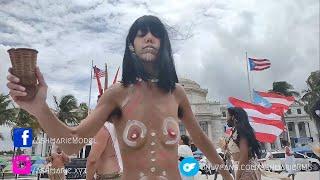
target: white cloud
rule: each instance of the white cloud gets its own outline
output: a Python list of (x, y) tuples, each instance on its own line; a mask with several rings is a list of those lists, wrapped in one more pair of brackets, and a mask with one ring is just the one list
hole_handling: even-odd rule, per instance
[[(79, 0), (75, 1), (51, 0), (49, 1), (1, 1), (0, 12), (0, 82), (0, 91), (7, 93), (5, 76), (10, 63), (6, 50), (12, 47), (31, 47), (39, 50), (38, 63), (50, 87), (49, 98), (53, 95), (61, 96), (70, 93), (75, 95), (81, 101), (87, 102), (89, 85), (91, 60), (94, 60), (95, 64), (102, 68), (106, 61), (109, 66), (109, 82), (111, 82), (117, 67), (121, 66), (126, 34), (129, 28), (135, 19), (145, 14), (153, 14), (161, 18), (163, 22), (175, 28), (178, 32), (171, 32), (172, 43), (179, 76), (190, 78), (200, 83), (204, 88), (208, 88), (211, 100), (220, 100), (224, 102), (228, 96), (236, 96), (247, 99), (247, 87), (245, 63), (245, 54), (247, 50), (250, 56), (268, 58), (273, 62), (270, 70), (253, 74), (253, 84), (256, 89), (263, 90), (270, 89), (273, 81), (286, 80), (293, 85), (299, 91), (305, 88), (305, 80), (310, 72), (318, 69), (319, 49), (319, 2), (314, 0), (302, 1), (256, 1), (252, 0), (240, 1), (222, 1), (164, 0), (148, 1), (143, 0), (127, 1), (114, 0), (106, 1), (99, 0), (91, 1)], [(192, 37), (186, 40), (174, 40), (192, 33)], [(96, 83), (93, 82), (93, 98), (97, 93)]]

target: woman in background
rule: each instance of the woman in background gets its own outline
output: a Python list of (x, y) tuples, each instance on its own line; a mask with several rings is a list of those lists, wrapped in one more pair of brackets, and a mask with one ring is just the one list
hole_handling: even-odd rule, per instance
[(286, 170), (288, 173), (288, 177), (292, 176), (292, 179), (294, 180), (295, 174), (295, 160), (294, 153), (291, 151), (290, 144), (289, 142), (286, 142), (285, 151), (285, 166)]
[(227, 123), (229, 127), (232, 127), (232, 134), (228, 139), (226, 143), (226, 150), (231, 154), (232, 158), (238, 165), (236, 170), (236, 175), (235, 180), (261, 180), (261, 172), (259, 169), (259, 165), (257, 161), (261, 154), (260, 145), (255, 136), (254, 130), (249, 123), (248, 116), (246, 112), (242, 108), (236, 107), (228, 108), (227, 119)]

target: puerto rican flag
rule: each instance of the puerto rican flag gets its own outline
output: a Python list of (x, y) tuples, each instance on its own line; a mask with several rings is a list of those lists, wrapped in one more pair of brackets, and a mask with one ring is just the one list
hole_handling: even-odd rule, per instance
[(276, 138), (284, 131), (285, 127), (285, 126), (282, 120), (282, 116), (274, 112), (271, 108), (267, 108), (262, 106), (250, 103), (231, 97), (229, 99), (230, 104), (228, 105), (235, 107), (240, 107), (244, 109), (247, 113), (249, 118), (249, 122), (254, 130), (255, 130), (255, 134), (258, 141), (263, 142), (267, 142), (271, 143), (275, 142)]
[[(264, 92), (254, 91), (253, 96), (253, 100), (255, 104), (257, 104), (261, 105), (265, 107), (270, 107), (276, 111), (277, 112), (286, 113), (288, 110), (290, 105), (291, 105), (294, 103), (295, 99), (293, 96), (286, 96), (275, 93), (269, 92)], [(261, 104), (261, 102), (263, 103), (265, 104)]]
[(262, 59), (248, 58), (249, 63), (250, 71), (261, 71), (267, 69), (271, 67), (271, 63), (270, 60), (266, 59)]

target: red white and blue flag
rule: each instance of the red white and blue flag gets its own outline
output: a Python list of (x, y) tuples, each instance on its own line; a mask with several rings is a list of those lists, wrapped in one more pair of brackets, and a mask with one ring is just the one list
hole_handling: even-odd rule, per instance
[(254, 91), (253, 96), (253, 100), (255, 104), (257, 104), (261, 105), (265, 107), (269, 107), (277, 112), (279, 112), (279, 111), (283, 114), (287, 112), (288, 110), (290, 105), (294, 103), (295, 99), (293, 96), (285, 96), (280, 94), (269, 92), (264, 92)]
[(266, 59), (260, 59), (252, 58), (248, 58), (249, 63), (250, 71), (261, 71), (267, 69), (271, 67), (271, 63), (270, 60)]
[(244, 109), (247, 113), (249, 118), (249, 122), (254, 130), (257, 140), (261, 142), (267, 142), (271, 143), (275, 142), (276, 138), (284, 131), (285, 127), (285, 126), (282, 120), (282, 116), (276, 113), (270, 108), (268, 108), (258, 105), (247, 102), (231, 97), (230, 96), (229, 101), (231, 106), (236, 107), (240, 107)]
[(106, 76), (105, 75), (105, 71), (102, 70), (95, 66), (93, 67), (94, 71), (94, 78), (93, 76), (94, 79), (98, 77), (99, 78)]

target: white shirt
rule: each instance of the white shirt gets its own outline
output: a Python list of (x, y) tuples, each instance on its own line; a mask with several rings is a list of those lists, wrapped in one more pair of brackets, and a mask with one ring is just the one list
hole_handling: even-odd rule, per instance
[(191, 148), (187, 145), (179, 145), (178, 148), (178, 156), (183, 157), (193, 157), (193, 154)]

